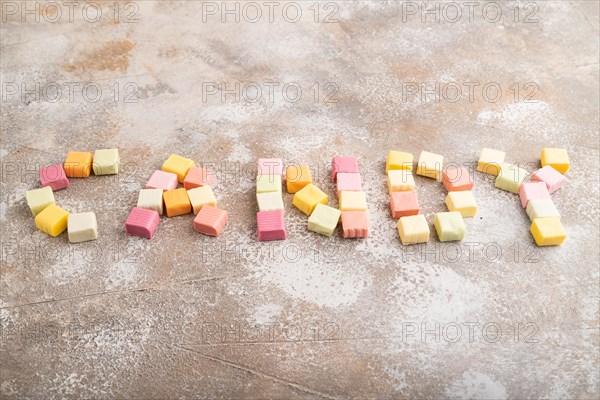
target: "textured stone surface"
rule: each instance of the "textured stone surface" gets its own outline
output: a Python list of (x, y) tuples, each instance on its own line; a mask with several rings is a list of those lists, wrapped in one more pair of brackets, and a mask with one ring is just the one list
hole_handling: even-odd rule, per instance
[[(201, 2), (137, 1), (137, 23), (124, 21), (134, 10), (121, 3), (117, 22), (107, 2), (100, 22), (85, 22), (78, 7), (71, 23), (66, 5), (57, 23), (4, 13), (0, 29), (2, 78), (1, 199), (2, 255), (1, 278), (1, 398), (15, 398), (403, 398), (599, 398), (598, 157), (598, 3), (591, 1), (537, 2), (536, 23), (522, 22), (534, 9), (522, 7), (516, 23), (506, 1), (500, 22), (483, 20), (481, 3), (470, 22), (465, 8), (460, 22), (421, 20), (421, 14), (407, 15), (401, 2), (354, 2), (327, 9), (321, 4), (318, 24), (309, 3), (303, 3), (303, 15), (295, 24), (282, 19), (283, 2), (270, 24), (265, 5), (259, 22), (248, 22), (252, 9), (237, 23), (204, 13)], [(564, 188), (552, 195), (569, 237), (562, 247), (535, 248), (517, 195), (493, 188), (495, 176), (473, 173), (479, 215), (466, 221), (467, 233), (464, 243), (440, 243), (433, 231), (429, 244), (402, 247), (390, 211), (384, 170), (387, 151), (395, 149), (418, 155), (424, 149), (444, 156), (444, 163), (474, 166), (483, 146), (504, 150), (507, 162), (524, 164), (529, 173), (538, 168), (541, 147), (568, 148), (571, 165)], [(329, 238), (306, 231), (306, 216), (291, 205), (292, 195), (284, 194), (288, 241), (259, 243), (256, 239), (255, 172), (258, 157), (281, 157), (286, 165), (310, 165), (314, 183), (330, 196), (330, 206), (338, 206), (331, 174), (332, 156), (357, 156), (369, 205), (369, 239), (342, 240), (339, 229)], [(229, 224), (217, 239), (193, 231), (192, 215), (163, 219), (152, 241), (126, 236), (123, 223), (147, 180), (172, 152), (214, 167), (219, 206), (229, 211)], [(95, 211), (100, 238), (92, 242), (69, 244), (65, 233), (54, 239), (36, 230), (23, 193), (38, 186), (38, 168), (62, 162), (68, 151), (93, 151), (99, 148), (120, 148), (120, 174), (73, 180), (70, 188), (55, 193), (57, 204), (70, 212)], [(445, 188), (434, 180), (416, 177), (421, 208), (432, 228), (434, 213), (444, 211)], [(409, 95), (414, 83), (457, 83), (463, 88), (460, 102)], [(211, 93), (221, 82), (234, 89), (236, 84), (258, 83), (263, 93), (258, 102), (251, 86), (241, 99)], [(502, 87), (502, 99), (486, 102), (480, 89), (491, 81)], [(76, 82), (71, 102), (65, 85), (57, 102), (51, 85)], [(282, 97), (282, 86), (295, 83), (303, 89), (299, 101), (291, 102), (295, 89), (288, 85), (288, 99)], [(21, 84), (34, 89), (37, 81), (47, 91), (22, 98)], [(537, 83), (536, 102), (525, 102), (527, 81)], [(464, 82), (479, 82), (471, 102)], [(271, 101), (267, 82), (278, 82)], [(521, 89), (516, 103), (512, 87), (517, 81)], [(334, 23), (322, 22), (335, 9)], [(98, 85), (103, 95), (95, 101)]]

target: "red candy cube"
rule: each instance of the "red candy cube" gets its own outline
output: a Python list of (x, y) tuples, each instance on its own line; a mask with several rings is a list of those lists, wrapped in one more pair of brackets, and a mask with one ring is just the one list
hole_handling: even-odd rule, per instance
[(457, 168), (448, 168), (443, 170), (442, 175), (442, 182), (445, 187), (449, 192), (454, 191), (468, 191), (472, 190), (473, 186), (473, 181), (469, 174), (467, 169), (463, 167), (459, 167)]
[(189, 170), (183, 182), (183, 187), (187, 190), (198, 187), (205, 186), (211, 186), (215, 183), (215, 179), (214, 175), (207, 169), (200, 167), (193, 167), (189, 169)]
[(419, 214), (419, 206), (417, 198), (416, 192), (412, 191), (407, 191), (403, 192), (390, 192), (390, 204), (393, 218), (400, 218), (406, 216), (416, 215)]
[(55, 191), (69, 187), (70, 183), (67, 177), (62, 164), (58, 164), (42, 168), (39, 172), (40, 181), (42, 186), (50, 186), (53, 192)]
[(261, 211), (257, 213), (258, 241), (285, 240), (287, 236), (285, 227), (284, 214), (282, 210), (276, 210), (272, 211)]
[(222, 231), (228, 220), (228, 215), (226, 211), (209, 205), (204, 205), (200, 210), (194, 219), (194, 228), (196, 231), (209, 236), (218, 236)]
[(151, 239), (152, 238), (157, 227), (160, 219), (158, 212), (152, 210), (136, 207), (134, 207), (130, 213), (125, 223), (125, 226), (127, 234), (134, 236)]

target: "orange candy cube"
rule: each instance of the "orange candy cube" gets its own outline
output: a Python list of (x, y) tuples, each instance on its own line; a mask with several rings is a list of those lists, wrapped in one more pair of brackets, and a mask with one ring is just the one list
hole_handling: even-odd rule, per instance
[(69, 152), (65, 160), (64, 164), (64, 168), (66, 176), (70, 178), (86, 178), (90, 176), (92, 168), (93, 162), (93, 157), (91, 153), (87, 152)]
[(170, 190), (164, 192), (163, 196), (165, 207), (167, 217), (172, 217), (191, 213), (192, 207), (187, 192), (183, 187), (178, 189)]

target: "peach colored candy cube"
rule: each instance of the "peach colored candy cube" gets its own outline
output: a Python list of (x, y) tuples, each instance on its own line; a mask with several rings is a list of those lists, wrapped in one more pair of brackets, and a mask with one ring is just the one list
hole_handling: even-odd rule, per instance
[(551, 166), (547, 165), (532, 174), (531, 180), (535, 182), (544, 182), (547, 187), (549, 193), (552, 193), (561, 188), (562, 188), (566, 179), (563, 175)]
[(393, 218), (400, 218), (406, 216), (415, 215), (419, 214), (419, 205), (416, 192), (412, 191), (407, 191), (403, 192), (390, 192), (390, 205), (392, 213)]
[(345, 238), (364, 238), (368, 237), (368, 220), (366, 211), (342, 211), (341, 215), (343, 236)]
[(543, 182), (527, 182), (522, 184), (519, 190), (520, 199), (522, 207), (526, 208), (529, 201), (536, 199), (551, 199), (550, 195), (545, 183)]
[(199, 211), (194, 220), (194, 229), (198, 232), (211, 236), (219, 236), (228, 221), (228, 215), (226, 211), (213, 206), (205, 205)]
[(473, 181), (469, 174), (467, 169), (463, 167), (456, 168), (448, 168), (443, 170), (442, 175), (442, 182), (445, 187), (447, 191), (468, 191), (472, 190), (473, 186)]
[(67, 177), (62, 164), (57, 164), (40, 169), (39, 174), (41, 185), (43, 187), (47, 186), (51, 187), (52, 191), (55, 191), (69, 187), (70, 183)]
[(205, 168), (199, 167), (192, 167), (188, 172), (183, 182), (183, 187), (187, 190), (198, 187), (205, 186), (213, 186), (215, 182), (214, 174)]

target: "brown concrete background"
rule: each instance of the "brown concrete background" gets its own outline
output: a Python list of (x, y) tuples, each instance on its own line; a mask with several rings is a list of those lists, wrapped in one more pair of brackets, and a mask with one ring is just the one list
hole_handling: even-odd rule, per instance
[[(521, 2), (517, 23), (509, 3), (501, 1), (502, 19), (492, 23), (493, 9), (476, 6), (472, 22), (466, 14), (455, 24), (443, 13), (438, 22), (404, 2), (319, 3), (319, 22), (314, 22), (314, 3), (303, 2), (299, 22), (285, 21), (280, 2), (271, 23), (261, 2), (263, 16), (253, 24), (254, 14), (242, 14), (239, 23), (204, 12), (222, 4), (186, 1), (118, 2), (119, 18), (115, 18), (113, 2), (102, 3), (102, 17), (95, 23), (83, 19), (81, 4), (70, 22), (65, 4), (60, 15), (40, 3), (39, 20), (3, 2), (1, 34), (2, 101), (1, 186), (2, 265), (1, 270), (1, 398), (8, 398), (599, 398), (598, 130), (598, 3), (594, 1)], [(462, 244), (440, 244), (434, 232), (428, 245), (402, 248), (390, 213), (383, 166), (388, 149), (443, 153), (446, 161), (472, 165), (484, 146), (506, 150), (507, 161), (522, 163), (533, 172), (543, 146), (567, 147), (572, 163), (566, 187), (553, 195), (569, 236), (563, 247), (537, 249), (528, 231), (529, 221), (514, 195), (494, 189), (492, 177), (475, 174), (479, 215), (466, 221), (468, 235)], [(306, 231), (306, 217), (291, 206), (291, 195), (285, 195), (288, 241), (275, 243), (256, 243), (253, 167), (257, 157), (278, 156), (287, 164), (311, 164), (318, 184), (337, 202), (327, 168), (333, 154), (358, 156), (368, 198), (371, 235), (367, 240), (343, 240), (338, 232), (330, 239)], [(190, 216), (162, 219), (155, 238), (149, 241), (126, 236), (122, 224), (150, 173), (172, 152), (213, 165), (220, 180), (215, 190), (220, 205), (230, 212), (230, 221), (222, 237), (210, 238), (194, 233)], [(24, 198), (25, 191), (38, 186), (37, 168), (62, 161), (68, 150), (90, 150), (118, 146), (123, 164), (121, 175), (72, 181), (71, 188), (55, 193), (57, 203), (71, 212), (95, 211), (99, 224), (99, 240), (72, 246), (64, 234), (54, 240), (36, 230)], [(298, 102), (283, 98), (280, 88), (252, 103), (253, 91), (239, 99), (207, 94), (206, 82), (235, 87), (235, 83), (295, 83), (303, 89)], [(440, 85), (478, 83), (472, 102), (464, 91), (458, 102), (436, 94), (425, 98), (402, 91), (415, 82)], [(418, 192), (423, 212), (432, 225), (434, 212), (445, 211), (443, 186), (433, 181), (417, 177)], [(491, 81), (503, 90), (501, 99), (494, 102), (479, 90)], [(68, 82), (77, 83), (71, 100), (64, 88)], [(55, 102), (55, 84), (64, 90)], [(333, 22), (322, 22), (331, 11)]]

